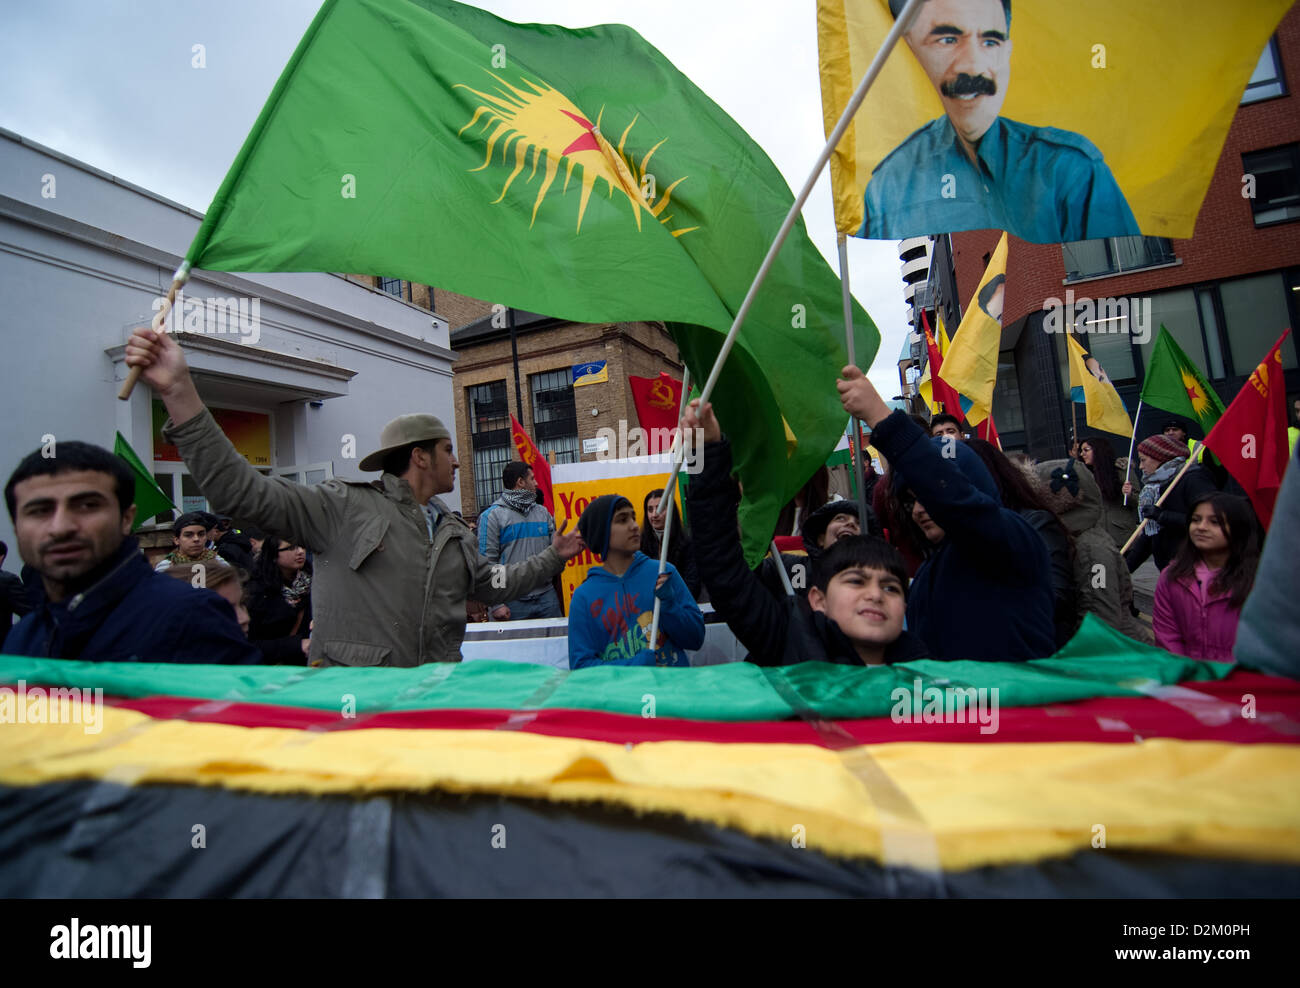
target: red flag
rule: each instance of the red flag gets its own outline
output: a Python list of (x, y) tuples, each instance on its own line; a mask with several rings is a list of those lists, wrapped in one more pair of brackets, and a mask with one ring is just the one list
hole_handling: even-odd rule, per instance
[(1000, 450), (1002, 450), (1000, 439), (994, 424), (993, 415), (990, 413), (986, 418), (975, 427), (977, 437), (985, 440), (993, 444)]
[(1246, 491), (1262, 523), (1269, 526), (1277, 496), (1288, 460), (1287, 418), (1285, 403), (1285, 386), (1280, 348), (1290, 330), (1287, 328), (1203, 441)]
[[(648, 432), (648, 453), (655, 454), (670, 452), (673, 437), (677, 428), (682, 389), (681, 382), (672, 378), (665, 372), (660, 372), (657, 378), (628, 377), (641, 427)], [(670, 430), (666, 433), (659, 430)]]
[(960, 398), (957, 392), (940, 377), (942, 358), (928, 323), (928, 319), (924, 310), (922, 311), (923, 328), (927, 343), (931, 385), (933, 400), (942, 404), (944, 411), (960, 419), (964, 419)]
[(554, 505), (550, 467), (549, 462), (541, 454), (529, 436), (512, 414), (511, 419), (512, 438), (521, 460), (533, 469), (535, 480), (543, 495), (543, 502), (549, 513), (554, 514)]

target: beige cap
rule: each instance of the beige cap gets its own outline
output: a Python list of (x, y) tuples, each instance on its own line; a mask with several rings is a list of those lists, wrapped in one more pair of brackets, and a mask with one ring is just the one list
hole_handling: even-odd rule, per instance
[(360, 460), (359, 469), (363, 471), (381, 471), (384, 457), (389, 453), (406, 445), (451, 438), (449, 431), (440, 419), (432, 415), (424, 414), (409, 414), (398, 417), (385, 425), (380, 436), (381, 447)]

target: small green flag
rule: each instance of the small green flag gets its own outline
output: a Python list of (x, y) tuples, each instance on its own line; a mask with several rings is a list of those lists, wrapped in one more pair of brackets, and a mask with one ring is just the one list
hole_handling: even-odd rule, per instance
[(134, 503), (137, 509), (133, 530), (137, 530), (147, 521), (162, 511), (175, 510), (175, 505), (163, 492), (136, 453), (119, 431), (115, 439), (114, 453), (129, 464), (135, 477)]
[[(776, 165), (731, 118), (631, 28), (613, 24), (574, 30), (543, 24), (515, 24), (450, 0), (325, 0), (274, 89), (219, 189), (186, 258), (193, 268), (229, 271), (344, 271), (409, 279), (487, 301), (577, 322), (663, 321), (696, 379), (703, 381), (794, 198)], [(824, 461), (839, 438), (844, 415), (834, 383), (847, 358), (839, 281), (798, 219), (755, 301), (712, 395), (744, 490), (740, 514), (749, 563), (762, 558), (780, 510)], [(863, 369), (871, 366), (880, 336), (866, 312), (854, 305), (856, 354)]]
[(1206, 435), (1224, 412), (1225, 406), (1199, 369), (1187, 356), (1162, 323), (1152, 353), (1140, 397), (1143, 403), (1197, 421)]

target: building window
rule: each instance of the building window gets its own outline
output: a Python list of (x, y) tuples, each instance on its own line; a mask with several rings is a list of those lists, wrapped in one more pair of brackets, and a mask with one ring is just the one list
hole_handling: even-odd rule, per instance
[(402, 279), (381, 277), (379, 279), (379, 289), (382, 291), (399, 298), (404, 298), (403, 283)]
[(1250, 200), (1255, 225), (1259, 227), (1300, 219), (1300, 145), (1292, 145), (1254, 152), (1242, 155), (1245, 174), (1255, 177), (1255, 194)]
[(468, 387), (466, 393), (470, 420), (476, 504), (480, 515), (501, 494), (501, 470), (514, 456), (505, 380)]
[(1265, 47), (1243, 94), (1241, 104), (1248, 104), (1286, 94), (1285, 82), (1282, 76), (1281, 63), (1278, 52), (1276, 37), (1272, 37)]
[(994, 424), (1000, 435), (1023, 432), (1025, 427), (1021, 393), (1019, 386), (1014, 351), (999, 352), (997, 377), (994, 388), (993, 399)]
[(1067, 282), (1102, 276), (1122, 273), (1144, 268), (1169, 264), (1176, 260), (1169, 238), (1133, 236), (1082, 241), (1063, 244), (1063, 254)]
[(554, 453), (554, 463), (575, 463), (580, 459), (580, 445), (577, 432), (577, 420), (571, 366), (530, 376), (529, 383), (532, 400), (534, 440), (543, 456)]
[[(1285, 328), (1291, 325), (1287, 302), (1287, 291), (1282, 273), (1269, 273), (1220, 283), (1219, 288), (1233, 368), (1236, 374), (1244, 377), (1250, 375), (1267, 354)], [(1283, 344), (1282, 353), (1284, 371), (1296, 369), (1296, 346)]]

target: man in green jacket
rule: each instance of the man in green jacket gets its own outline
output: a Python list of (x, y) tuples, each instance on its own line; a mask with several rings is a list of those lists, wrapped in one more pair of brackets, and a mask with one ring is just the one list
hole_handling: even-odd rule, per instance
[(380, 448), (360, 462), (361, 470), (383, 470), (380, 479), (368, 482), (332, 479), (311, 487), (260, 474), (234, 448), (200, 400), (179, 345), (166, 334), (138, 329), (127, 343), (125, 363), (142, 368), (142, 378), (159, 395), (170, 416), (163, 433), (178, 448), (192, 476), (216, 511), (243, 519), (314, 551), (313, 616), (309, 664), (324, 666), (411, 666), (434, 661), (460, 661), (468, 596), (489, 604), (506, 603), (550, 582), (583, 547), (580, 535), (559, 530), (548, 549), (514, 566), (495, 566), (478, 553), (472, 530), (435, 495), (452, 491), (457, 463), (448, 429), (432, 415), (405, 415), (384, 426)]

